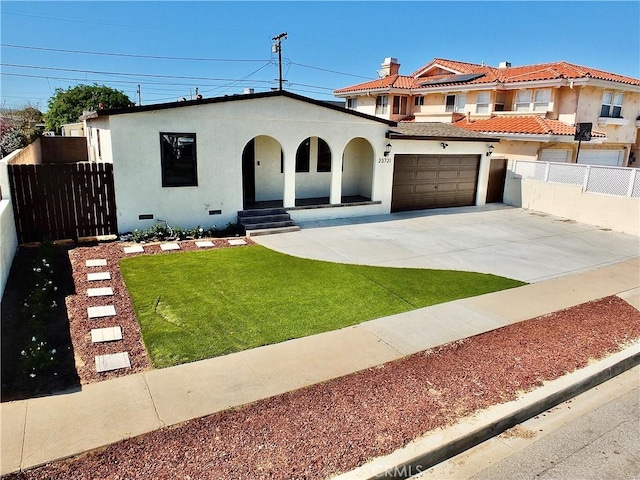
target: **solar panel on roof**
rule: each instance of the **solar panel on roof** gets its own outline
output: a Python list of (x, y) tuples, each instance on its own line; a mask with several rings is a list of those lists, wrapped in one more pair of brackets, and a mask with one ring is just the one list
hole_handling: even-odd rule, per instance
[(458, 83), (462, 83), (477, 79), (484, 76), (484, 73), (475, 73), (471, 74), (456, 74), (443, 77), (436, 79), (428, 80), (420, 83), (420, 86), (437, 85), (441, 84)]

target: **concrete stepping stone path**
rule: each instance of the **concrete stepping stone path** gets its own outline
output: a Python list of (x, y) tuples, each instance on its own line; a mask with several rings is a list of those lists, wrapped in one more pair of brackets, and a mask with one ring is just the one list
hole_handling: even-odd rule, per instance
[(87, 280), (90, 281), (111, 280), (111, 276), (110, 272), (97, 272), (93, 273), (88, 273), (87, 276)]
[(86, 267), (91, 267), (106, 266), (107, 264), (107, 260), (105, 259), (88, 259), (90, 260), (86, 260), (85, 265), (86, 263)]
[(243, 239), (233, 239), (228, 241), (229, 245), (236, 246), (241, 245), (245, 245), (248, 243)]
[(198, 248), (201, 248), (214, 247), (214, 243), (210, 241), (196, 241), (195, 243)]
[(168, 243), (164, 244), (161, 244), (160, 247), (162, 251), (179, 250), (180, 248), (179, 244), (175, 243)]
[(104, 306), (88, 307), (88, 315), (89, 319), (99, 318), (103, 317), (112, 316), (116, 315), (115, 307), (112, 305), (107, 305), (109, 306)]
[(135, 246), (131, 246), (125, 247), (123, 249), (125, 254), (138, 253), (142, 253), (144, 252), (144, 248), (142, 246), (138, 245), (133, 245)]
[(114, 341), (123, 340), (122, 327), (118, 326), (113, 327), (101, 328), (95, 329), (91, 329), (91, 333), (92, 343), (98, 343)]
[(90, 297), (108, 296), (112, 296), (114, 293), (112, 288), (110, 287), (104, 287), (100, 288), (91, 288), (87, 289), (87, 296)]
[(129, 357), (128, 352), (121, 352), (119, 353), (95, 356), (96, 371), (99, 373), (125, 368), (130, 368), (131, 366)]

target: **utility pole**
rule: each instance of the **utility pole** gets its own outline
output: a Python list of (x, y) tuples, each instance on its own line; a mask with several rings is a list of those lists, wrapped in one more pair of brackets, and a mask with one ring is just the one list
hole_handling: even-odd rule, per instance
[(274, 44), (272, 51), (278, 53), (279, 71), (279, 90), (282, 91), (283, 89), (282, 66), (282, 48), (281, 46), (282, 42), (282, 38), (287, 39), (287, 31), (272, 38), (272, 40), (277, 42), (277, 44)]
[(142, 105), (141, 98), (141, 88), (140, 84), (138, 84), (137, 89), (138, 101), (140, 107)]

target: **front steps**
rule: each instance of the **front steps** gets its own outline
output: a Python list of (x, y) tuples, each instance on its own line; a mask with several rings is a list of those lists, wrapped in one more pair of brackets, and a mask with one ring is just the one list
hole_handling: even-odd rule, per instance
[(257, 209), (238, 211), (238, 229), (240, 235), (252, 236), (286, 232), (295, 231), (300, 229), (290, 217), (289, 213), (283, 208), (270, 208), (266, 209)]

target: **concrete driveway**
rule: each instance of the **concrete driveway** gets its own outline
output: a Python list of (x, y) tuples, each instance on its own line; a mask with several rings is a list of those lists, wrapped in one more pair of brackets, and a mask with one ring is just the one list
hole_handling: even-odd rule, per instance
[(610, 231), (545, 214), (497, 204), (487, 206), (441, 209), (398, 213), (381, 216), (300, 223), (301, 231), (252, 237), (255, 242), (279, 252), (301, 257), (336, 262), (398, 267), (446, 269), (491, 273), (531, 283), (589, 270), (640, 256), (640, 237)]

